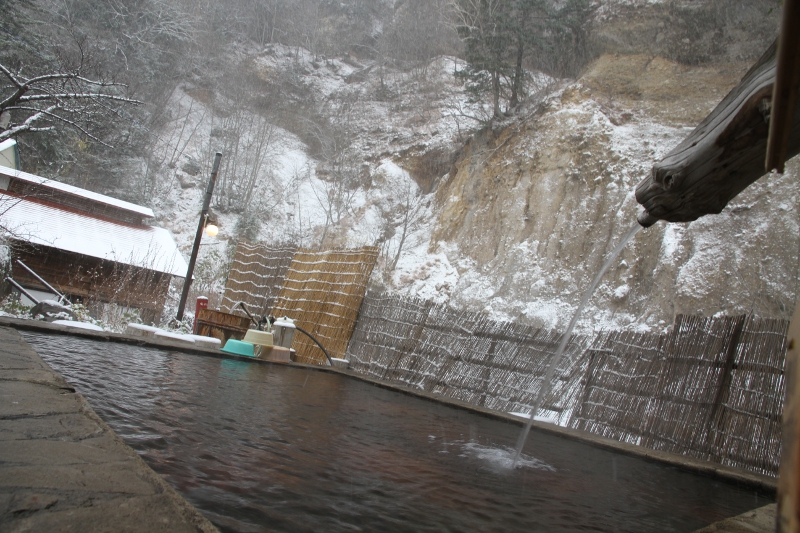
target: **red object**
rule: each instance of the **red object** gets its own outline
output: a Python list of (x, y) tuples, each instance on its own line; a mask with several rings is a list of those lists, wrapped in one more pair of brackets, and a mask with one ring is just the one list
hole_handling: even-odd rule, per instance
[(203, 296), (197, 297), (196, 305), (194, 321), (193, 326), (193, 334), (197, 334), (197, 317), (201, 309), (208, 309), (208, 298)]

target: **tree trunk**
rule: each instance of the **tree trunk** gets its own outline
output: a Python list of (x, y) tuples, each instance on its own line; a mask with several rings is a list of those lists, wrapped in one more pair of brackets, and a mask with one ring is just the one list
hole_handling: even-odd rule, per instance
[(522, 65), (524, 56), (524, 43), (523, 36), (519, 35), (517, 37), (517, 53), (514, 77), (512, 88), (512, 93), (510, 99), (509, 106), (512, 110), (518, 106), (522, 89), (523, 79), (524, 73)]
[(398, 245), (398, 249), (392, 262), (390, 270), (394, 271), (399, 261), (406, 237), (408, 229), (410, 213), (406, 210), (405, 218), (403, 224), (403, 229), (401, 235), (400, 241)]
[(501, 116), (500, 103), (499, 105), (500, 97), (500, 75), (499, 71), (495, 70), (492, 73), (492, 85), (493, 107), (493, 118), (497, 118)]

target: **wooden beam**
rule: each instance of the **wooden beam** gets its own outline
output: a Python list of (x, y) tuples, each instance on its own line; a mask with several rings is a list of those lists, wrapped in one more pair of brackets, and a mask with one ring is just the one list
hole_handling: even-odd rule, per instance
[[(786, 394), (783, 413), (782, 440), (782, 451), (778, 485), (776, 527), (778, 533), (800, 533), (800, 303), (798, 303), (788, 331), (788, 348), (786, 358)], [(790, 119), (797, 114), (798, 85), (800, 80), (800, 33), (796, 30), (800, 24), (800, 0), (784, 0), (784, 4), (777, 56), (777, 72), (773, 96), (772, 117), (765, 166), (766, 170), (783, 172), (785, 162), (791, 152), (791, 140), (793, 125)]]

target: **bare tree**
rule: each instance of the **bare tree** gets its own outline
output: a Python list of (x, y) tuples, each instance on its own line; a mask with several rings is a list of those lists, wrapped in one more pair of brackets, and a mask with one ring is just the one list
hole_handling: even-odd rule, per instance
[(426, 199), (419, 187), (415, 184), (411, 182), (407, 182), (399, 191), (399, 201), (394, 219), (392, 221), (393, 228), (397, 239), (397, 247), (390, 265), (389, 270), (392, 271), (396, 269), (403, 250), (410, 236), (419, 229), (423, 221), (425, 213), (425, 208), (427, 204)]
[(351, 150), (345, 150), (326, 163), (326, 167), (318, 170), (319, 181), (317, 187), (312, 183), (312, 189), (316, 198), (326, 217), (320, 241), (320, 248), (325, 242), (330, 230), (339, 226), (347, 215), (352, 213), (354, 201), (362, 187), (362, 168), (356, 154)]
[(240, 108), (235, 110), (225, 118), (220, 126), (214, 129), (214, 133), (223, 140), (222, 151), (228, 155), (220, 173), (220, 178), (215, 195), (215, 206), (224, 211), (246, 212), (250, 209), (256, 192), (272, 175), (268, 164), (278, 147), (275, 126), (267, 119)]
[(123, 27), (122, 36), (131, 41), (152, 46), (167, 40), (188, 41), (192, 38), (193, 30), (192, 19), (186, 11), (182, 10), (177, 2), (168, 0), (150, 0), (139, 2), (130, 2), (119, 0), (109, 0), (108, 6), (114, 18), (121, 19)]
[(124, 85), (110, 81), (85, 77), (83, 73), (86, 67), (81, 53), (81, 61), (72, 68), (30, 76), (23, 75), (23, 65), (13, 70), (0, 62), (0, 70), (6, 82), (0, 88), (0, 124), (5, 124), (0, 133), (0, 141), (27, 132), (41, 132), (57, 130), (59, 126), (74, 129), (94, 141), (105, 144), (95, 133), (95, 129), (111, 117), (118, 116), (120, 105), (140, 105), (139, 101), (124, 96)]
[(383, 32), (386, 45), (386, 54), (403, 64), (419, 70), (422, 75), (432, 59), (445, 54), (455, 54), (459, 49), (458, 36), (448, 20), (450, 6), (448, 0), (403, 0), (396, 2), (393, 17)]

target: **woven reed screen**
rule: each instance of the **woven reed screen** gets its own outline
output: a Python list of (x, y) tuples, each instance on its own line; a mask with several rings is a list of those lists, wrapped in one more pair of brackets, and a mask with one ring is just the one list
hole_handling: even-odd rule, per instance
[[(352, 334), (369, 279), (378, 256), (378, 248), (372, 245), (354, 249), (322, 251), (297, 250), (288, 270), (282, 287), (272, 312), (277, 317), (287, 316), (295, 320), (298, 326), (310, 333), (325, 347), (331, 357), (344, 359), (348, 343)], [(308, 337), (297, 332), (292, 345), (297, 354), (297, 361), (312, 364), (328, 364), (324, 354)]]
[(587, 374), (584, 396), (570, 423), (572, 427), (652, 448), (691, 456), (768, 475), (777, 475), (780, 453), (781, 417), (784, 393), (783, 375), (787, 322), (782, 320), (759, 319), (748, 317), (705, 318), (679, 315), (670, 336), (662, 339), (646, 336), (619, 343), (618, 335), (612, 335)]
[(270, 312), (281, 289), (288, 269), (297, 250), (297, 246), (292, 245), (270, 246), (259, 244), (252, 245), (243, 241), (238, 244), (227, 281), (224, 295), (220, 307), (222, 311), (231, 312), (238, 301), (244, 302), (251, 313), (263, 316)]
[[(559, 424), (646, 447), (683, 454), (776, 477), (780, 454), (780, 423), (784, 390), (783, 370), (787, 321), (737, 317), (707, 318), (680, 315), (668, 335), (601, 331), (591, 338), (575, 335), (570, 339), (542, 408), (551, 410)], [(558, 332), (491, 320), (482, 314), (461, 312), (419, 300), (368, 292), (347, 352), (352, 371), (500, 411), (527, 413), (541, 387), (545, 372), (561, 338)]]
[(663, 367), (663, 356), (666, 339), (665, 335), (658, 335), (629, 332), (604, 332), (597, 335), (587, 352), (588, 358), (580, 395), (572, 401), (575, 406), (570, 423), (571, 427), (621, 441), (641, 445), (642, 426), (652, 416), (654, 396)]
[[(538, 393), (547, 368), (561, 340), (558, 332), (511, 323), (494, 321), (482, 314), (461, 311), (411, 298), (406, 298), (370, 291), (364, 299), (357, 324), (348, 349), (349, 369), (380, 379), (402, 383), (411, 387), (496, 410), (512, 412), (528, 412)], [(587, 337), (573, 335), (557, 368), (555, 382), (542, 407), (554, 411), (559, 422), (569, 419), (572, 398), (577, 394), (585, 365)]]

